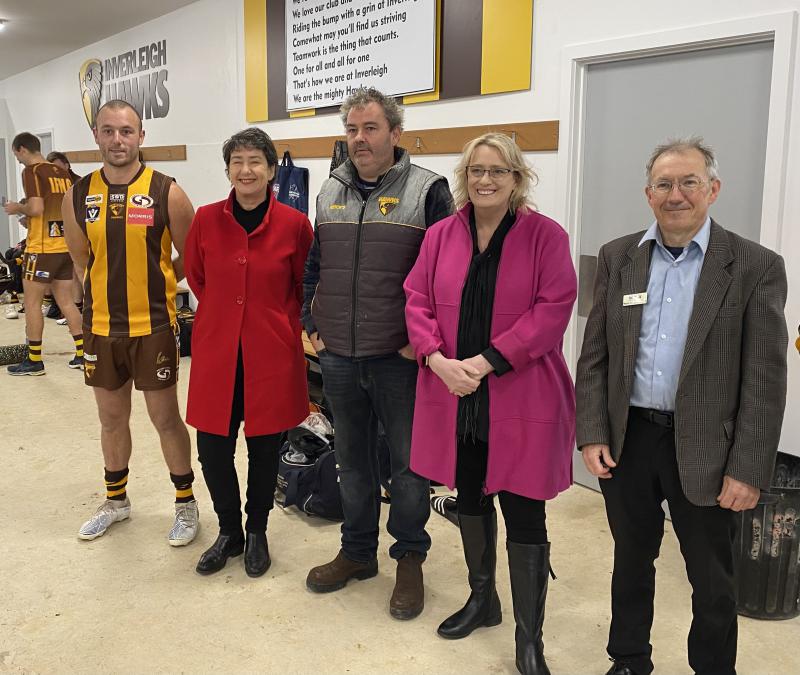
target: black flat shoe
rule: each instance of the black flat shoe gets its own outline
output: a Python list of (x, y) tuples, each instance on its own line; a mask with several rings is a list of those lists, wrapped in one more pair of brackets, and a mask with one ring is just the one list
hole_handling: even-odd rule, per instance
[(235, 535), (230, 535), (220, 534), (212, 546), (201, 555), (196, 567), (196, 571), (200, 574), (206, 575), (215, 573), (223, 569), (227, 562), (228, 558), (235, 557), (242, 554), (244, 550), (244, 537), (240, 532)]
[(261, 532), (255, 533), (247, 531), (246, 535), (245, 556), (244, 560), (246, 574), (251, 577), (260, 577), (268, 570), (271, 564), (268, 547), (266, 532)]

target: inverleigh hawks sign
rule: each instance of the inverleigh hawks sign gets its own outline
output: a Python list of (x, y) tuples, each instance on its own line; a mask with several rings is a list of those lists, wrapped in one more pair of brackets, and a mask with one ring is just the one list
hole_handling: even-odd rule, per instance
[(167, 44), (165, 39), (104, 60), (95, 58), (87, 60), (80, 68), (79, 82), (84, 113), (90, 128), (94, 127), (98, 110), (104, 102), (115, 99), (121, 99), (131, 104), (143, 119), (160, 118), (166, 117), (169, 111), (170, 99), (166, 84), (168, 76), (167, 63)]

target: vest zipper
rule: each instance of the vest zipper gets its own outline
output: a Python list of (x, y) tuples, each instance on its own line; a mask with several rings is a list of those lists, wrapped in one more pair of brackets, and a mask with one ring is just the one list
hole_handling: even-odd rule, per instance
[(355, 357), (357, 308), (358, 278), (362, 228), (363, 228), (363, 219), (368, 200), (362, 198), (362, 204), (357, 228), (355, 246), (354, 261), (352, 281), (352, 309), (351, 332), (351, 357)]

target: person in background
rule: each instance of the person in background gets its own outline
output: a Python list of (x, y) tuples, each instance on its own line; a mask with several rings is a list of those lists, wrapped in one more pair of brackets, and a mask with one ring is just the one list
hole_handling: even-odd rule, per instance
[(83, 369), (83, 338), (80, 315), (71, 297), (73, 266), (66, 244), (61, 209), (62, 199), (72, 184), (68, 174), (59, 167), (45, 160), (41, 153), (41, 145), (39, 137), (23, 131), (12, 140), (12, 151), (16, 158), (24, 167), (22, 179), (26, 197), (24, 202), (7, 202), (4, 207), (8, 215), (24, 216), (27, 229), (26, 249), (23, 258), (23, 287), (28, 354), (21, 363), (8, 366), (7, 373), (17, 376), (37, 376), (46, 374), (42, 356), (42, 342), (44, 323), (42, 305), (46, 291), (51, 289), (68, 322), (75, 346), (75, 356), (66, 364), (72, 369)]
[(417, 473), (457, 489), (457, 512), (471, 592), (465, 606), (439, 625), (438, 635), (450, 639), (464, 638), (478, 627), (499, 625), (503, 616), (495, 584), (497, 524), (494, 503), (496, 494), (503, 512), (516, 630), (516, 667), (524, 675), (548, 675), (542, 636), (548, 582), (550, 549), (545, 520), (545, 502), (571, 485), (571, 458), (574, 445), (574, 388), (562, 351), (563, 336), (571, 317), (577, 289), (568, 236), (559, 224), (535, 211), (527, 196), (535, 177), (514, 141), (504, 134), (488, 133), (467, 143), (455, 172), (454, 195), (458, 212), (428, 229), (418, 258), (405, 283), (407, 324), (410, 341), (421, 365), (412, 433), (411, 466)]
[(614, 663), (608, 675), (649, 675), (654, 668), (650, 635), (654, 612), (655, 566), (665, 528), (662, 501), (666, 500), (692, 589), (692, 622), (688, 640), (688, 662), (696, 675), (736, 675), (737, 619), (733, 545), (738, 512), (756, 507), (762, 489), (769, 487), (780, 436), (786, 393), (788, 335), (784, 314), (788, 285), (781, 256), (723, 228), (708, 215), (722, 188), (715, 153), (698, 137), (672, 140), (656, 147), (647, 163), (644, 193), (655, 218), (649, 228), (610, 242), (599, 251), (593, 306), (588, 317), (577, 372), (577, 443), (588, 471), (599, 478), (614, 544), (614, 566), (611, 587), (611, 622), (607, 651)]
[[(278, 162), (276, 150), (268, 135), (256, 127), (235, 133), (222, 147), (225, 170), (233, 188), (227, 199), (199, 208), (189, 233), (186, 248), (186, 277), (198, 301), (192, 336), (192, 360), (186, 421), (197, 429), (198, 454), (219, 522), (219, 535), (211, 547), (202, 554), (195, 570), (206, 575), (222, 570), (228, 559), (244, 552), (244, 567), (250, 577), (262, 576), (271, 564), (266, 531), (276, 485), (281, 433), (305, 420), (309, 410), (305, 361), (300, 322), (303, 268), (314, 233), (305, 215), (273, 199), (271, 188)], [(245, 532), (242, 531), (241, 501), (234, 457), (237, 438), (242, 421), (248, 450), (248, 463)]]
[[(81, 177), (72, 170), (70, 162), (65, 153), (54, 151), (47, 154), (47, 161), (52, 163), (60, 167), (69, 174), (74, 185)], [(83, 311), (83, 280), (78, 277), (77, 271), (73, 271), (73, 282), (72, 286), (73, 296), (73, 300), (79, 312)], [(60, 325), (66, 324), (66, 317), (62, 317), (57, 319), (56, 323)]]
[(431, 542), (425, 527), (430, 513), (429, 482), (409, 469), (409, 457), (415, 389), (418, 367), (406, 332), (402, 283), (415, 260), (426, 228), (452, 212), (452, 198), (445, 178), (411, 163), (409, 153), (397, 146), (402, 132), (402, 111), (396, 101), (373, 88), (355, 90), (340, 108), (350, 157), (325, 180), (317, 200), (315, 238), (305, 267), (303, 323), (319, 356), (326, 397), (332, 408), (336, 433), (336, 450), (344, 515), (341, 549), (333, 560), (310, 570), (305, 584), (313, 592), (330, 592), (343, 588), (350, 579), (366, 579), (376, 576), (380, 502), (376, 452), (378, 422), (383, 427), (390, 454), (391, 474), (388, 531), (395, 539), (389, 554), (397, 562), (395, 587), (389, 602), (390, 615), (398, 619), (412, 619), (421, 613), (424, 606), (423, 564)]

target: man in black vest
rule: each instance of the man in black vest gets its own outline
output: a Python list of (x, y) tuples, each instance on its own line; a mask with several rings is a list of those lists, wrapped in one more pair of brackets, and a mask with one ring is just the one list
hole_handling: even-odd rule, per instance
[(325, 394), (334, 415), (337, 458), (344, 515), (341, 549), (333, 561), (310, 570), (307, 580), (309, 590), (325, 593), (343, 588), (351, 578), (365, 579), (376, 576), (380, 502), (376, 440), (378, 422), (384, 428), (391, 456), (391, 507), (387, 529), (395, 539), (389, 555), (398, 561), (396, 583), (390, 602), (390, 613), (399, 620), (417, 617), (425, 606), (421, 566), (431, 543), (425, 527), (429, 514), (429, 482), (409, 470), (411, 431), (418, 365), (408, 340), (404, 317), (405, 297), (402, 284), (414, 263), (427, 227), (452, 213), (452, 198), (445, 178), (411, 164), (407, 151), (397, 147), (402, 131), (402, 110), (395, 101), (373, 88), (356, 90), (341, 106), (350, 159), (333, 171), (317, 198), (315, 238), (305, 267), (303, 323), (321, 360)]

